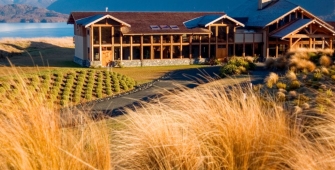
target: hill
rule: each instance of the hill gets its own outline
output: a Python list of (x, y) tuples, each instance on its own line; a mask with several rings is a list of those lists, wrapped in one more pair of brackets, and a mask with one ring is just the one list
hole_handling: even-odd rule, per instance
[(0, 5), (0, 22), (4, 23), (5, 22), (64, 22), (67, 20), (68, 16), (67, 14), (63, 14), (53, 11), (48, 10), (44, 8), (35, 7), (21, 4), (12, 4), (10, 5), (3, 5), (5, 6)]
[[(146, 0), (140, 1), (136, 0), (120, 1), (114, 1), (98, 0), (94, 1), (84, 0), (79, 1), (75, 0), (58, 0), (51, 4), (48, 9), (63, 13), (67, 13), (68, 14), (72, 11), (104, 11), (107, 6), (110, 11), (223, 11), (228, 12), (235, 9), (242, 3), (243, 3), (247, 0), (237, 0), (233, 1), (229, 0), (210, 0), (206, 1), (194, 0), (186, 0), (182, 1), (178, 0), (161, 1), (151, 0)], [(335, 8), (335, 4), (333, 0), (321, 0), (317, 1), (313, 0), (288, 0), (294, 3), (299, 5), (325, 20), (335, 20), (335, 14), (334, 10)]]
[(57, 0), (0, 0), (0, 5), (17, 4), (23, 4), (32, 6), (45, 8), (49, 6), (51, 4), (55, 2)]

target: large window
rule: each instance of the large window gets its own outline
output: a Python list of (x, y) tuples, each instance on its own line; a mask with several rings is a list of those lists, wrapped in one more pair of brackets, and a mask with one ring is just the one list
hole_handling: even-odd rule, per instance
[(228, 42), (234, 42), (234, 37), (235, 39), (234, 35), (235, 35), (234, 27), (230, 26), (232, 27), (229, 27), (228, 40)]
[(226, 26), (218, 26), (218, 42), (226, 42), (226, 37), (227, 35), (226, 30)]
[(173, 35), (173, 43), (179, 43), (180, 41), (180, 35)]
[(173, 58), (180, 58), (180, 46), (173, 46), (172, 53)]
[(201, 56), (204, 58), (209, 58), (208, 54), (209, 56), (209, 45), (202, 45), (201, 48), (201, 54), (202, 52)]
[(133, 60), (137, 60), (141, 59), (141, 50), (139, 46), (134, 46), (133, 49)]
[(189, 35), (183, 34), (182, 37), (182, 42), (185, 43), (189, 43)]
[(146, 59), (150, 59), (151, 57), (151, 47), (149, 46), (144, 46), (143, 49), (143, 58)]
[(160, 43), (161, 42), (160, 37), (160, 35), (155, 35), (154, 34), (153, 39), (154, 42), (152, 43)]
[(93, 27), (93, 43), (95, 44), (99, 44), (100, 38), (99, 27)]
[(163, 59), (169, 59), (170, 57), (171, 49), (170, 51), (170, 46), (163, 46)]
[(112, 34), (112, 32), (111, 27), (101, 27), (101, 33), (102, 37), (101, 38), (102, 42), (100, 43), (105, 44), (111, 44)]
[(151, 42), (151, 36), (149, 35), (144, 35), (143, 38), (143, 43), (148, 44), (152, 43)]
[(170, 43), (171, 41), (171, 36), (169, 35), (163, 35), (163, 43)]
[(93, 60), (96, 61), (100, 61), (100, 48), (98, 47), (94, 47), (94, 54), (93, 52), (94, 56), (93, 54)]
[(130, 60), (131, 59), (130, 54), (130, 47), (123, 47), (123, 55), (122, 59), (125, 60)]
[(190, 53), (189, 50), (189, 45), (184, 45), (182, 48), (182, 54), (183, 58), (189, 58)]
[(160, 46), (155, 46), (153, 47), (154, 59), (160, 59), (161, 57), (160, 58), (160, 53), (161, 49)]
[(199, 56), (199, 45), (193, 45), (192, 48), (192, 57), (194, 58), (198, 58)]
[(120, 40), (121, 34), (120, 27), (114, 27), (114, 44), (120, 44)]
[(123, 35), (123, 44), (130, 44), (130, 36), (129, 35), (125, 35), (124, 37)]
[(202, 43), (208, 43), (209, 41), (209, 35), (202, 35), (201, 40)]
[(134, 35), (133, 38), (133, 43), (136, 44), (140, 44), (141, 42), (141, 36), (139, 35)]

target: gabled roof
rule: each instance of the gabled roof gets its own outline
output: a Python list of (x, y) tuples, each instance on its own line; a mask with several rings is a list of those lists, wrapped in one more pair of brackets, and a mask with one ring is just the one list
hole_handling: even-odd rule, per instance
[[(102, 19), (101, 15), (105, 17), (107, 16), (112, 19), (124, 24), (125, 25), (127, 24), (132, 27), (125, 27), (121, 30), (123, 34), (165, 34), (191, 34), (211, 34), (210, 30), (198, 26), (191, 29), (188, 28), (192, 22), (190, 22), (186, 25), (184, 25), (184, 21), (191, 21), (196, 20), (196, 23), (200, 22), (201, 19), (204, 19), (202, 24), (207, 24), (219, 18), (224, 16), (232, 21), (235, 21), (222, 12), (72, 12), (68, 20), (68, 24), (73, 24), (75, 23), (83, 25), (88, 25), (92, 23), (96, 22)], [(156, 25), (158, 26), (163, 25), (167, 25), (169, 26), (174, 25), (180, 29), (154, 29), (156, 30), (150, 28), (151, 25)], [(201, 18), (206, 15), (208, 17)], [(240, 25), (244, 25), (241, 22)]]
[(248, 22), (247, 20), (246, 26), (257, 27), (264, 27), (268, 25), (268, 24), (284, 15), (293, 11), (299, 7), (299, 6), (285, 0), (281, 0), (273, 2), (264, 8), (260, 10), (258, 8), (258, 0), (246, 0), (246, 2), (242, 3), (239, 7), (229, 13), (229, 15), (233, 17), (234, 18), (241, 18), (248, 17)]
[(198, 27), (208, 27), (209, 25), (214, 23), (220, 20), (221, 19), (227, 19), (239, 25), (244, 27), (244, 24), (232, 18), (231, 18), (225, 14), (224, 15), (216, 14), (210, 14), (206, 15), (189, 20), (185, 22), (184, 23), (185, 26), (190, 29)]
[(76, 22), (78, 25), (82, 25), (86, 28), (95, 23), (103, 19), (108, 18), (112, 19), (120, 23), (129, 27), (131, 27), (130, 25), (125, 22), (118, 19), (112, 16), (107, 14), (108, 15), (97, 14), (99, 15), (95, 15), (85, 18), (81, 18), (83, 19), (76, 20)]
[(293, 12), (297, 10), (301, 10), (313, 17), (313, 19), (317, 19), (318, 21), (323, 23), (328, 26), (328, 27), (333, 28), (333, 27), (325, 22), (306, 10), (301, 7), (300, 6), (286, 0), (275, 0), (260, 10), (258, 8), (258, 0), (246, 0), (243, 4), (228, 14), (234, 18), (248, 18), (247, 22), (245, 24), (246, 26), (255, 27), (265, 27), (272, 24), (284, 16)]
[[(296, 21), (285, 27), (272, 35), (270, 36), (279, 38), (284, 39), (288, 37), (292, 34), (299, 31), (307, 26), (311, 24), (317, 24), (322, 27), (324, 24), (315, 19), (300, 19)], [(327, 27), (323, 27), (325, 28), (332, 33), (335, 34), (335, 30), (331, 29)]]

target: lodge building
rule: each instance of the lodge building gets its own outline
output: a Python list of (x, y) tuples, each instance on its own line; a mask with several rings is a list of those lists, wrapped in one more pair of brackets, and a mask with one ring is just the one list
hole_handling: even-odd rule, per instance
[(180, 65), (200, 63), (207, 61), (211, 58), (216, 58), (223, 61), (232, 56), (254, 56), (261, 57), (277, 56), (285, 53), (288, 49), (300, 47), (313, 48), (333, 48), (333, 43), (335, 32), (334, 27), (301, 7), (286, 0), (249, 0), (228, 15), (222, 12), (72, 12), (68, 20), (68, 24), (74, 24), (74, 33), (75, 51), (74, 62), (84, 66), (113, 66), (116, 60), (127, 66), (147, 66), (170, 65)]

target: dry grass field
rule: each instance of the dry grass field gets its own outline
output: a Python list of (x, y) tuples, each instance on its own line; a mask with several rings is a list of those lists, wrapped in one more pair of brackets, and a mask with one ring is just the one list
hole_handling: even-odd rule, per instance
[[(133, 110), (128, 109), (126, 114), (120, 118), (106, 118), (100, 115), (92, 115), (76, 110), (60, 109), (41, 94), (36, 92), (43, 86), (36, 86), (33, 92), (25, 80), (25, 73), (33, 74), (51, 69), (62, 70), (71, 67), (73, 47), (60, 43), (43, 42), (34, 52), (38, 43), (13, 42), (1, 40), (1, 51), (10, 50), (27, 50), (36, 61), (28, 63), (32, 59), (24, 54), (12, 56), (13, 64), (20, 67), (12, 68), (0, 67), (2, 80), (7, 80), (9, 86), (19, 100), (10, 100), (5, 104), (1, 102), (0, 113), (0, 169), (75, 169), (187, 169), (191, 170), (216, 169), (242, 170), (259, 169), (285, 169), (290, 170), (311, 169), (315, 170), (335, 169), (335, 100), (334, 93), (335, 69), (330, 51), (321, 53), (317, 51), (292, 52), (288, 56), (267, 61), (268, 67), (278, 69), (282, 67), (290, 69), (283, 77), (274, 73), (269, 75), (263, 85), (253, 86), (246, 85), (228, 86), (219, 81), (192, 89), (183, 88), (169, 93)], [(167, 71), (183, 67), (160, 67), (158, 68), (137, 68), (112, 69), (122, 72), (126, 75), (140, 70), (144, 73), (157, 72), (161, 74)], [(45, 66), (46, 61), (52, 61), (49, 67), (40, 67), (32, 69), (33, 65)], [(40, 51), (46, 58), (38, 60)], [(14, 75), (22, 75), (12, 79), (3, 79)], [(65, 58), (56, 61), (58, 54)], [(140, 80), (144, 82), (151, 78), (146, 77)], [(56, 49), (65, 51), (57, 53)], [(2, 60), (3, 64), (9, 64)], [(137, 73), (132, 75), (141, 76)]]
[(62, 38), (32, 38), (26, 39), (22, 38), (10, 39), (5, 38), (0, 40), (0, 65), (9, 65), (8, 60), (7, 61), (6, 56), (14, 66), (24, 66), (55, 67), (79, 67), (75, 64), (72, 61), (74, 54), (74, 46), (73, 42), (72, 37), (64, 37)]

